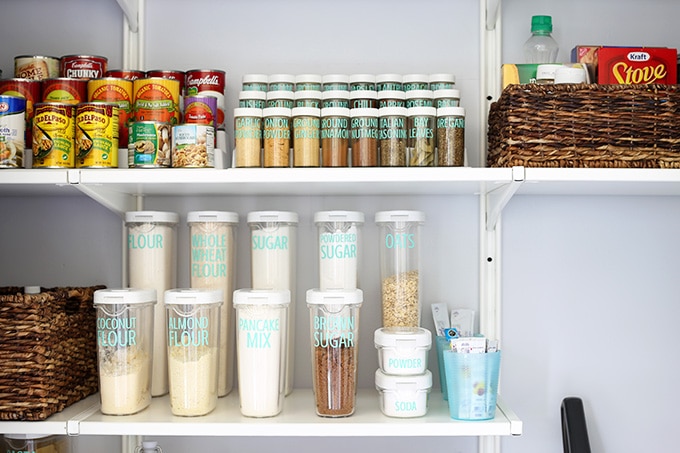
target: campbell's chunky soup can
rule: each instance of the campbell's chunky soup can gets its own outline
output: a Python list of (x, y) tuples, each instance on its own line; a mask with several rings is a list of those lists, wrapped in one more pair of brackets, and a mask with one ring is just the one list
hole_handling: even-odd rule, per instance
[(24, 166), (25, 132), (25, 117), (26, 99), (22, 97), (10, 96), (0, 96), (0, 168), (20, 168)]
[(73, 168), (75, 164), (74, 140), (75, 136), (75, 105), (63, 103), (37, 103), (35, 107), (35, 114), (32, 129), (33, 140), (32, 147), (33, 157), (32, 168)]
[(217, 108), (218, 110), (216, 127), (220, 127), (224, 125), (225, 113), (225, 100), (226, 72), (221, 70), (213, 69), (195, 69), (186, 72), (186, 95), (191, 96), (197, 95), (208, 96), (214, 96), (217, 100)]
[(67, 55), (60, 58), (60, 76), (63, 77), (85, 79), (94, 79), (103, 77), (107, 70), (108, 59), (102, 56), (86, 55)]
[(15, 66), (14, 77), (31, 79), (36, 80), (41, 80), (59, 77), (59, 66), (60, 62), (59, 58), (51, 56), (40, 56), (23, 55), (14, 57)]
[(102, 78), (89, 80), (87, 85), (88, 89), (88, 101), (92, 102), (96, 101), (116, 103), (119, 109), (119, 147), (125, 148), (128, 144), (128, 129), (131, 121), (132, 105), (132, 98), (133, 82), (129, 80), (121, 78), (106, 77)]
[(77, 154), (76, 159), (76, 167), (81, 168), (94, 167), (109, 168), (118, 166), (118, 106), (112, 103), (93, 102), (79, 104), (76, 109), (75, 145)]
[(26, 106), (25, 115), (26, 125), (25, 144), (26, 148), (31, 148), (32, 144), (32, 139), (31, 132), (34, 113), (34, 107), (35, 103), (40, 102), (42, 93), (42, 83), (38, 80), (23, 78), (12, 78), (8, 79), (0, 79), (0, 95), (24, 97), (26, 100)]
[(42, 102), (62, 102), (76, 105), (87, 100), (87, 80), (83, 79), (67, 78), (55, 78), (42, 80)]
[(180, 83), (178, 80), (157, 77), (147, 78), (137, 79), (133, 81), (133, 121), (153, 121), (168, 122), (172, 124), (177, 124), (180, 120)]

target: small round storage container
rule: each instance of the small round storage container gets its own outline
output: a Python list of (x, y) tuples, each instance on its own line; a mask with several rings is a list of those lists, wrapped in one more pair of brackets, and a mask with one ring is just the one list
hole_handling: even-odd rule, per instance
[(398, 376), (424, 374), (428, 365), (427, 358), (432, 342), (432, 337), (430, 331), (424, 328), (406, 327), (378, 328), (374, 334), (374, 343), (378, 353), (380, 370), (387, 374)]
[(375, 377), (375, 386), (379, 393), (379, 400), (380, 408), (384, 415), (392, 417), (404, 418), (419, 417), (423, 416), (427, 414), (429, 393), (432, 386), (432, 376), (429, 370), (420, 375), (404, 376), (396, 376), (385, 374), (380, 370), (376, 370)]
[(71, 443), (70, 436), (62, 435), (34, 434), (5, 434), (0, 441), (0, 450), (4, 453), (71, 453)]

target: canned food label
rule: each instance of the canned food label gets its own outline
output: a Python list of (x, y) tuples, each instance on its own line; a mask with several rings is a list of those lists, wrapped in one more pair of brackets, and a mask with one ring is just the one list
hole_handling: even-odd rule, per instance
[(14, 76), (18, 78), (25, 78), (35, 80), (41, 80), (58, 77), (59, 75), (59, 59), (54, 57), (32, 56), (20, 57), (15, 57), (15, 69)]
[(189, 96), (185, 98), (184, 121), (187, 123), (205, 124), (215, 126), (216, 122), (216, 113), (217, 107), (216, 98), (204, 96), (198, 97)]
[(95, 103), (79, 104), (76, 116), (75, 142), (77, 154), (76, 163), (78, 167), (117, 167), (118, 145), (118, 108), (115, 104)]
[(74, 114), (75, 107), (69, 104), (37, 104), (33, 125), (33, 167), (54, 167), (73, 168), (75, 163), (74, 142), (75, 129)]
[(63, 76), (71, 78), (87, 79), (102, 78), (106, 69), (104, 64), (100, 61), (88, 60), (74, 60), (70, 61), (63, 62)]
[(197, 70), (195, 71), (188, 71), (186, 75), (186, 89), (187, 95), (193, 96), (199, 94), (203, 96), (214, 96), (217, 100), (217, 125), (223, 125), (225, 117), (225, 87), (226, 81), (224, 72), (219, 70)]
[(179, 105), (180, 85), (178, 81), (170, 79), (156, 79), (138, 79), (134, 81), (134, 119), (137, 121), (152, 121), (169, 122), (176, 125), (179, 121), (180, 111)]
[(18, 168), (23, 167), (23, 156), (25, 145), (25, 108), (26, 102), (25, 98), (8, 96), (0, 96), (0, 167), (11, 168)]
[(154, 122), (137, 122), (131, 124), (128, 149), (128, 163), (129, 167), (170, 167), (171, 163), (171, 124)]
[(51, 79), (43, 82), (43, 101), (48, 102), (63, 102), (73, 104), (77, 104), (86, 100), (87, 94), (87, 81), (76, 79)]
[(194, 124), (186, 124), (173, 127), (172, 136), (173, 136), (172, 163), (172, 167), (214, 167), (214, 128), (210, 126)]
[(106, 78), (102, 79), (90, 80), (88, 83), (88, 100), (93, 101), (113, 102), (119, 107), (119, 147), (126, 147), (128, 144), (128, 128), (131, 120), (132, 100), (132, 82), (128, 80), (117, 78)]

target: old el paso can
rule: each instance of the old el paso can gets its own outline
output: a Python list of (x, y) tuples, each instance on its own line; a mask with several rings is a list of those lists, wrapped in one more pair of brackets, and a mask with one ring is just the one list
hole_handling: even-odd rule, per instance
[(67, 55), (60, 58), (60, 76), (70, 78), (89, 79), (102, 78), (107, 70), (107, 65), (108, 61), (106, 57), (89, 55)]
[(75, 105), (63, 103), (37, 103), (35, 107), (35, 112), (32, 131), (33, 139), (32, 149), (33, 155), (33, 168), (73, 168), (75, 164), (74, 139), (75, 135)]
[(0, 168), (19, 168), (23, 167), (24, 163), (23, 159), (25, 146), (25, 111), (26, 99), (22, 97), (10, 96), (0, 96)]
[(13, 78), (9, 79), (0, 79), (0, 95), (25, 97), (26, 101), (26, 109), (25, 113), (26, 127), (26, 131), (25, 144), (26, 148), (31, 148), (32, 144), (32, 137), (31, 133), (34, 114), (34, 105), (41, 101), (42, 90), (42, 81), (24, 78)]
[(105, 102), (111, 102), (117, 104), (119, 108), (119, 147), (124, 148), (128, 146), (128, 128), (131, 122), (133, 81), (121, 78), (105, 77), (106, 78), (93, 79), (89, 80), (87, 85), (88, 89), (88, 102), (98, 101)]
[(133, 121), (153, 121), (168, 122), (172, 124), (177, 124), (180, 120), (180, 109), (179, 105), (180, 95), (180, 84), (177, 80), (156, 77), (152, 78), (147, 78), (137, 79), (133, 81)]
[(220, 127), (224, 125), (225, 113), (225, 94), (226, 74), (224, 70), (210, 69), (195, 69), (186, 72), (186, 95), (191, 96), (197, 95), (208, 96), (214, 96), (217, 100), (217, 119), (216, 126)]
[(118, 166), (118, 107), (115, 103), (90, 102), (78, 104), (76, 108), (75, 132), (76, 168), (109, 168)]
[(83, 79), (65, 78), (55, 78), (42, 80), (42, 102), (59, 102), (68, 103), (76, 105), (87, 100), (87, 80)]

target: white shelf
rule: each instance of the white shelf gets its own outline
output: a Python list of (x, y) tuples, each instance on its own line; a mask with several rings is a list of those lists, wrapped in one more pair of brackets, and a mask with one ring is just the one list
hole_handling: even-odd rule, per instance
[(447, 404), (438, 391), (430, 394), (428, 414), (424, 417), (401, 419), (384, 416), (379, 409), (377, 392), (373, 389), (359, 389), (356, 410), (352, 416), (343, 418), (323, 418), (315, 415), (312, 389), (297, 389), (286, 398), (282, 413), (275, 417), (258, 419), (240, 416), (237, 391), (219, 400), (217, 408), (209, 415), (198, 417), (179, 417), (171, 415), (168, 396), (153, 399), (151, 406), (138, 414), (127, 416), (105, 416), (99, 411), (98, 395), (91, 396), (44, 421), (36, 422), (0, 422), (0, 432), (7, 433), (13, 432), (53, 434), (111, 435), (196, 436), (267, 436), (305, 437), (328, 436), (352, 437), (373, 436), (391, 437), (408, 436), (426, 437), (435, 436), (502, 436), (522, 434), (522, 421), (499, 400), (494, 420), (469, 422), (457, 421), (450, 418)]

